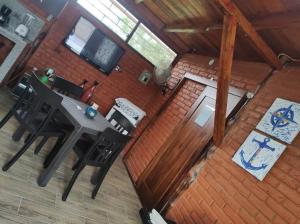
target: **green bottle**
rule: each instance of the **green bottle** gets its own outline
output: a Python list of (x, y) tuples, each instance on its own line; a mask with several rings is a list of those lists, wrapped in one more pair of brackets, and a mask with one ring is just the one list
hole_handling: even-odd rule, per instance
[(47, 75), (45, 75), (41, 77), (40, 80), (42, 83), (46, 85), (48, 83), (49, 79)]

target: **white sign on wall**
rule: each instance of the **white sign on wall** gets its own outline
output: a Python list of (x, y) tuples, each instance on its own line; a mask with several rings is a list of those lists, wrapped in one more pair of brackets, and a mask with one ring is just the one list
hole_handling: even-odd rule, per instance
[(261, 131), (270, 135), (282, 141), (291, 144), (294, 139), (300, 131), (300, 104), (283, 99), (277, 98), (259, 123), (256, 128)]

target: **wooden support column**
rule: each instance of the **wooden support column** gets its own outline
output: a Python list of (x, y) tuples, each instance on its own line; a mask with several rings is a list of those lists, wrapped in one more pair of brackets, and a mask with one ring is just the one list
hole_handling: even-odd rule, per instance
[(236, 34), (237, 26), (237, 21), (236, 17), (229, 15), (224, 15), (222, 38), (219, 69), (219, 74), (217, 88), (216, 109), (215, 114), (214, 129), (214, 133), (213, 138), (215, 146), (220, 146), (224, 137), (225, 131), (226, 112), (227, 108), (228, 95), (229, 85), (231, 77), (234, 50)]

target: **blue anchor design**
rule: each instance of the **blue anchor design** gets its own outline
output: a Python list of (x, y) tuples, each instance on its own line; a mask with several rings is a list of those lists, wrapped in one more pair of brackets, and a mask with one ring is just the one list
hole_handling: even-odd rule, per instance
[(261, 150), (266, 149), (273, 151), (275, 151), (275, 148), (270, 147), (268, 144), (269, 141), (270, 143), (270, 138), (265, 138), (263, 142), (261, 142), (256, 139), (252, 139), (252, 143), (253, 142), (257, 143), (259, 147), (249, 160), (250, 161), (246, 161), (244, 157), (245, 152), (242, 149), (240, 153), (241, 159), (241, 161), (245, 168), (251, 170), (257, 171), (258, 170), (264, 169), (269, 165), (265, 164), (260, 165), (262, 166), (257, 167), (252, 165), (253, 160), (254, 160), (261, 151)]

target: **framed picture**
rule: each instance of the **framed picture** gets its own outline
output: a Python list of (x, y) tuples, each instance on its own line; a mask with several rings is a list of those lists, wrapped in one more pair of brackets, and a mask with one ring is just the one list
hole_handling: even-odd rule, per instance
[(277, 98), (262, 119), (259, 123), (256, 128), (257, 129), (282, 141), (290, 144), (298, 134), (300, 130), (300, 104), (283, 99)]
[(262, 181), (283, 152), (285, 150), (286, 146), (278, 142), (255, 131), (252, 131), (245, 141), (236, 153), (232, 159), (236, 163), (259, 180)]

